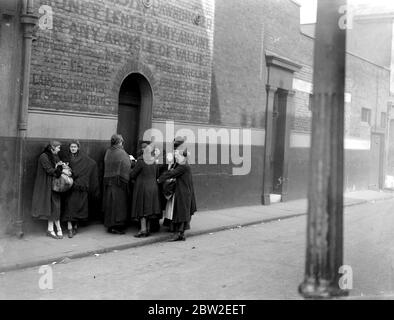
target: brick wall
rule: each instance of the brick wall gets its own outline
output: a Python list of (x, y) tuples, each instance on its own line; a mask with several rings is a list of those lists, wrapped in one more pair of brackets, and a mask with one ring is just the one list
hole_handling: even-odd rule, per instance
[[(346, 71), (347, 75), (346, 88), (346, 92), (351, 93), (351, 102), (346, 105), (347, 108), (346, 113), (347, 114), (346, 131), (349, 136), (366, 139), (370, 139), (370, 133), (371, 129), (376, 130), (380, 130), (381, 112), (387, 112), (387, 106), (389, 95), (389, 79), (390, 75), (388, 70), (348, 53), (346, 62), (347, 64)], [(361, 123), (361, 108), (366, 108), (371, 109), (371, 126)]]
[(16, 182), (18, 178), (17, 171), (17, 164), (15, 160), (16, 150), (18, 123), (20, 98), (20, 76), (22, 61), (21, 51), (22, 43), (22, 35), (19, 27), (20, 21), (17, 13), (19, 9), (19, 3), (15, 7), (15, 15), (7, 16), (0, 14), (0, 115), (1, 113), (0, 122), (0, 238), (7, 232), (12, 232), (12, 227), (13, 215), (17, 210), (17, 197)]
[[(306, 81), (311, 81), (311, 68), (313, 41), (300, 33), (299, 16), (299, 6), (290, 0), (266, 0), (262, 1), (250, 0), (242, 2), (231, 0), (216, 0), (215, 5), (215, 20), (213, 69), (212, 80), (211, 115), (211, 123), (235, 126), (264, 128), (266, 99), (265, 86), (267, 82), (267, 69), (265, 59), (265, 52), (269, 51), (303, 65), (303, 69), (295, 75)], [(308, 108), (303, 95), (296, 94), (296, 114), (302, 113), (302, 108)]]
[[(356, 17), (353, 21), (353, 27), (347, 30), (347, 51), (360, 55), (381, 66), (390, 67), (391, 59), (392, 31), (392, 21), (389, 19), (376, 18), (378, 19), (362, 19), (362, 17)], [(374, 49), (370, 51), (372, 42)]]
[[(127, 65), (131, 71), (142, 73), (150, 82), (154, 93), (153, 117), (157, 119), (171, 119), (207, 122), (209, 114), (213, 28), (213, 9), (210, 1), (190, 0), (151, 1), (145, 0), (99, 0), (43, 0), (35, 2), (37, 9), (44, 5), (51, 6), (53, 14), (53, 29), (38, 30), (33, 50), (31, 79), (30, 108), (106, 114), (117, 114), (117, 110), (119, 87), (118, 78), (123, 76)], [(145, 8), (144, 2), (152, 5)]]
[(214, 57), (213, 61), (211, 111), (211, 123), (234, 126), (264, 128), (265, 94), (266, 72), (263, 42), (264, 32), (264, 23), (266, 15), (265, 6), (265, 1), (250, 0), (242, 2), (231, 0), (215, 0), (215, 7)]
[(20, 36), (19, 19), (17, 15), (6, 18), (6, 16), (1, 14), (0, 17), (0, 98), (0, 111), (1, 115), (0, 120), (0, 136), (10, 137), (17, 135), (18, 108), (19, 104), (18, 83), (17, 76), (21, 71), (21, 57), (22, 39)]

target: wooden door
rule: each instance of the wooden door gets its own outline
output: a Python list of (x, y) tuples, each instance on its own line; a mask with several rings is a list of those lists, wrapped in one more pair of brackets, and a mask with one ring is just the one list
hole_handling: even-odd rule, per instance
[(118, 123), (117, 132), (123, 136), (124, 140), (124, 146), (125, 150), (128, 154), (132, 154), (135, 158), (136, 156), (138, 140), (139, 118), (139, 105), (131, 105), (119, 104), (118, 115)]
[(273, 159), (272, 167), (273, 173), (273, 179), (272, 183), (273, 189), (273, 193), (278, 194), (282, 194), (282, 188), (284, 179), (283, 175), (284, 165), (285, 143), (286, 127), (286, 106), (287, 98), (286, 94), (282, 90), (278, 90), (277, 93), (276, 102), (274, 105), (274, 112), (273, 114), (274, 118), (273, 123), (276, 123), (273, 126), (273, 151), (272, 149)]

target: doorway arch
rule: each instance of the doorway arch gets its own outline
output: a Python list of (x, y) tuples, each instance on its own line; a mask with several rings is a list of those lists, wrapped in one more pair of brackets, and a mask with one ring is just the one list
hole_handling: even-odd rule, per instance
[(125, 77), (120, 86), (118, 101), (118, 115), (117, 132), (123, 136), (124, 140), (124, 148), (127, 153), (136, 156), (137, 149), (143, 137), (144, 132), (151, 127), (152, 108), (153, 98), (152, 89), (148, 80), (141, 73), (131, 73)]

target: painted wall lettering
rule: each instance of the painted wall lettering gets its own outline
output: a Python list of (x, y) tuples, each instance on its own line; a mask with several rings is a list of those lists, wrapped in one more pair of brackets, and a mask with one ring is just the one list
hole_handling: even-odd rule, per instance
[[(53, 17), (52, 30), (39, 30), (32, 51), (32, 60), (30, 102), (31, 107), (38, 108), (114, 114), (118, 108), (113, 89), (113, 82), (116, 75), (128, 61), (138, 61), (150, 69), (158, 84), (155, 95), (160, 98), (153, 107), (153, 117), (167, 115), (169, 110), (181, 109), (181, 103), (188, 111), (190, 120), (208, 122), (209, 113), (213, 32), (213, 2), (209, 0), (167, 0), (152, 0), (147, 7), (141, 0), (58, 0), (54, 1), (42, 0), (37, 2), (37, 8), (51, 6)], [(198, 12), (199, 18), (198, 26), (193, 22)]]

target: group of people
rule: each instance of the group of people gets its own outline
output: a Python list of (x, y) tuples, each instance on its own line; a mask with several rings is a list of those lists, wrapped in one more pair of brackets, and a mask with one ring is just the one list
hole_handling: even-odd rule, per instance
[[(98, 171), (96, 162), (80, 150), (80, 143), (76, 139), (70, 142), (68, 150), (61, 161), (59, 155), (61, 143), (57, 141), (51, 141), (45, 148), (38, 158), (37, 170), (32, 201), (32, 217), (48, 221), (47, 236), (57, 239), (62, 239), (63, 235), (61, 221), (67, 223), (68, 237), (72, 238), (77, 232), (79, 222), (88, 220), (89, 210), (89, 198), (98, 197), (99, 193)], [(66, 192), (62, 193), (53, 190), (53, 179), (59, 178), (66, 167), (71, 169), (73, 181), (72, 188)]]
[(158, 165), (160, 152), (152, 143), (142, 143), (136, 159), (126, 153), (123, 147), (124, 140), (121, 135), (112, 135), (111, 140), (111, 146), (106, 152), (104, 158), (103, 204), (104, 218), (104, 224), (110, 233), (123, 234), (126, 224), (130, 206), (131, 219), (139, 221), (139, 232), (134, 236), (139, 237), (148, 237), (153, 230), (157, 230), (158, 224), (164, 213), (164, 222), (174, 234), (172, 241), (185, 240), (184, 231), (190, 229), (191, 218), (196, 210), (196, 205), (191, 170), (187, 160), (188, 150), (183, 145), (184, 141), (181, 137), (174, 138), (174, 154), (168, 154), (166, 164)]
[[(191, 169), (187, 162), (188, 154), (187, 149), (184, 145), (184, 139), (178, 136), (174, 140), (174, 152), (167, 154), (165, 163), (160, 165), (158, 159), (160, 152), (152, 143), (146, 142), (142, 143), (135, 159), (123, 149), (123, 136), (115, 133), (111, 138), (111, 146), (106, 151), (104, 158), (104, 166), (102, 208), (104, 215), (104, 225), (111, 234), (124, 234), (128, 221), (138, 221), (139, 230), (135, 237), (148, 237), (153, 231), (158, 231), (160, 227), (159, 222), (164, 217), (163, 223), (174, 235), (170, 241), (178, 241), (185, 240), (185, 231), (190, 229), (191, 216), (196, 212), (196, 206)], [(99, 193), (97, 169), (96, 162), (80, 150), (80, 145), (78, 141), (71, 141), (66, 159), (61, 161), (58, 154), (61, 144), (57, 141), (51, 141), (39, 157), (32, 206), (32, 215), (36, 218), (48, 220), (47, 235), (56, 239), (63, 238), (61, 222), (67, 222), (68, 237), (72, 238), (77, 233), (78, 221), (88, 220), (89, 200), (92, 195), (96, 198)], [(54, 190), (53, 185), (53, 179), (59, 179), (67, 165), (71, 168), (73, 183), (69, 190), (61, 193)]]

